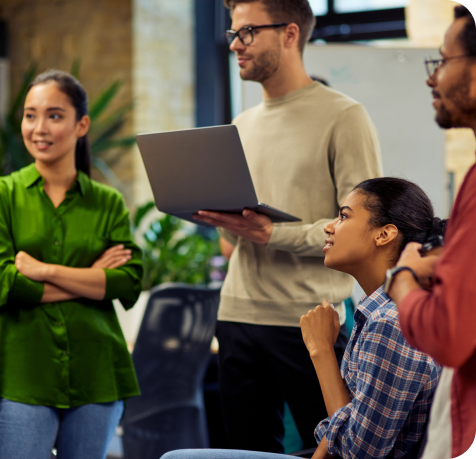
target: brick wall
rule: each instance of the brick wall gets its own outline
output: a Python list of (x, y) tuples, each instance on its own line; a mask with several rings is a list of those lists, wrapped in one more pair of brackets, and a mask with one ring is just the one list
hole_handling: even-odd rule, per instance
[[(0, 16), (7, 21), (9, 33), (9, 53), (12, 93), (16, 93), (25, 71), (33, 61), (37, 62), (39, 72), (52, 68), (70, 71), (75, 58), (81, 60), (80, 79), (89, 96), (95, 97), (108, 83), (118, 79), (124, 83), (115, 103), (115, 107), (132, 99), (132, 11), (131, 0), (1, 0)], [(115, 171), (130, 188), (134, 180), (131, 154), (125, 153), (115, 167)], [(132, 120), (123, 132), (131, 134)], [(94, 178), (103, 179), (101, 175), (97, 173)]]
[[(173, 130), (189, 128), (194, 126), (194, 95), (193, 0), (133, 0), (133, 93), (137, 103), (134, 115), (134, 131), (140, 133)], [(136, 180), (134, 191), (136, 202), (143, 203), (152, 197), (151, 192), (139, 154), (136, 150), (135, 159)]]

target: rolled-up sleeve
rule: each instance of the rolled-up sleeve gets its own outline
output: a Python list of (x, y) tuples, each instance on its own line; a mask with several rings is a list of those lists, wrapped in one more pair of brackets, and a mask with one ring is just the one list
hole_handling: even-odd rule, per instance
[(136, 302), (140, 294), (142, 287), (142, 276), (143, 272), (142, 263), (142, 253), (138, 246), (133, 242), (130, 228), (129, 213), (122, 198), (118, 194), (113, 210), (113, 216), (110, 230), (108, 235), (109, 241), (108, 246), (111, 247), (121, 244), (127, 249), (131, 249), (131, 259), (123, 266), (113, 269), (105, 269), (106, 279), (106, 291), (104, 299), (119, 299), (125, 309), (130, 309)]
[(409, 450), (418, 440), (418, 432), (422, 431), (430, 401), (415, 404), (417, 398), (431, 377), (435, 387), (439, 373), (424, 355), (414, 350), (407, 345), (394, 321), (378, 320), (362, 331), (359, 340), (362, 344), (359, 354), (356, 392), (351, 402), (335, 412), (327, 426), (325, 433), (329, 453), (347, 459), (360, 457), (373, 458), (385, 458), (390, 454), (400, 432), (411, 411), (420, 420), (413, 426), (414, 432), (405, 440), (409, 445), (404, 449)]

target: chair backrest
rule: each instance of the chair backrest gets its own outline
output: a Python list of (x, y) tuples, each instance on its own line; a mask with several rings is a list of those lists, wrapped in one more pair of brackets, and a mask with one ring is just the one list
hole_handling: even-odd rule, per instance
[(184, 284), (165, 284), (151, 289), (150, 296), (139, 331), (135, 347), (132, 355), (142, 395), (128, 401), (124, 422), (126, 423), (141, 419), (172, 407), (199, 405), (203, 403), (200, 391), (210, 354), (210, 344), (215, 331), (220, 289), (212, 289)]

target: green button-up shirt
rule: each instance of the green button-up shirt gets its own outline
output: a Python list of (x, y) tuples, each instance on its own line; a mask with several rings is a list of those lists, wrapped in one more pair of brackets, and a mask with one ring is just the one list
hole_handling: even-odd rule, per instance
[[(55, 208), (43, 189), (44, 181), (33, 164), (0, 179), (0, 397), (28, 404), (53, 406), (63, 408), (92, 403), (104, 403), (139, 395), (139, 389), (132, 362), (111, 299), (119, 298), (125, 309), (132, 307), (140, 293), (142, 271), (140, 249), (132, 242), (128, 213), (121, 195), (116, 190), (91, 180), (81, 171), (59, 208)], [(106, 269), (106, 292), (104, 300), (98, 301), (84, 298), (52, 303), (40, 303), (45, 284), (28, 279), (18, 272), (14, 264), (15, 255), (22, 250), (42, 262), (80, 268), (89, 267), (107, 248), (121, 243), (132, 251), (132, 258), (123, 266), (112, 270)]]

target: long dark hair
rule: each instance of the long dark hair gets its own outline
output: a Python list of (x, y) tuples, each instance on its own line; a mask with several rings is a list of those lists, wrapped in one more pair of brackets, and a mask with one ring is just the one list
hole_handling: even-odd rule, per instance
[(429, 237), (436, 235), (444, 236), (447, 221), (434, 216), (434, 211), (431, 201), (419, 186), (414, 183), (404, 179), (389, 177), (384, 177), (366, 180), (357, 185), (354, 190), (365, 195), (364, 207), (370, 214), (369, 224), (374, 228), (392, 224), (396, 226), (399, 232), (399, 242), (397, 258), (407, 243), (412, 242), (424, 243)]
[[(77, 79), (65, 72), (57, 70), (48, 70), (35, 78), (29, 85), (27, 89), (27, 94), (33, 86), (53, 81), (57, 83), (60, 90), (69, 97), (74, 108), (75, 108), (77, 121), (81, 120), (83, 116), (88, 115), (88, 108), (87, 95), (84, 89)], [(91, 163), (91, 159), (88, 139), (87, 134), (77, 140), (75, 151), (75, 163), (76, 169), (82, 171), (90, 177)]]

